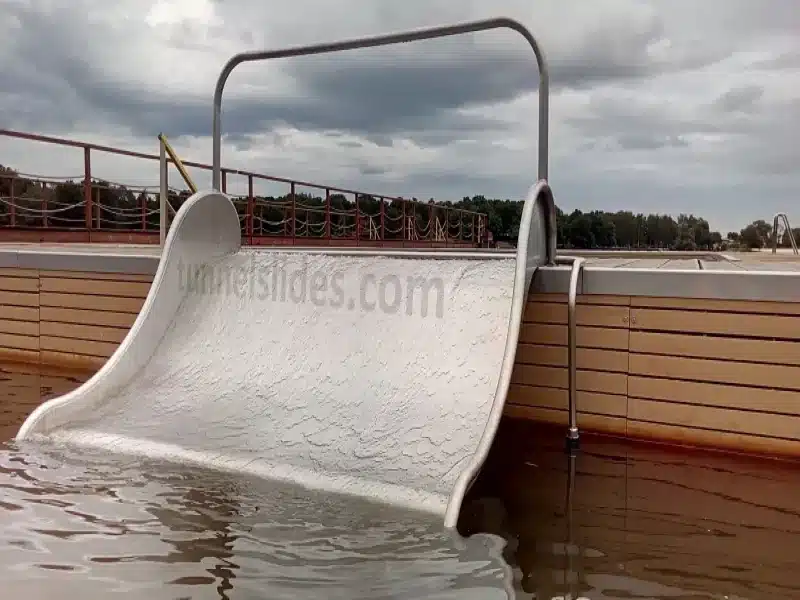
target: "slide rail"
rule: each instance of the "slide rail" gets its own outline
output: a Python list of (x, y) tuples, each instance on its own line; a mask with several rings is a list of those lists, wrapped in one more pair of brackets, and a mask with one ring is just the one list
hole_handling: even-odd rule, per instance
[(779, 242), (779, 226), (782, 221), (785, 229), (785, 235), (788, 239), (793, 252), (796, 255), (800, 254), (796, 241), (794, 237), (794, 233), (789, 222), (787, 214), (781, 212), (776, 214), (774, 217), (773, 234), (773, 244), (772, 253), (776, 255)]
[(508, 18), (500, 17), (489, 19), (462, 23), (453, 25), (419, 29), (384, 35), (363, 37), (340, 41), (269, 50), (245, 52), (234, 55), (224, 66), (218, 78), (213, 99), (213, 113), (212, 134), (213, 138), (212, 173), (212, 188), (218, 191), (222, 190), (221, 147), (221, 108), (223, 91), (230, 75), (238, 65), (247, 62), (322, 54), (441, 38), (502, 28), (514, 30), (524, 37), (534, 53), (539, 73), (538, 180), (547, 180), (548, 174), (549, 104), (549, 73), (544, 55), (537, 41), (528, 29), (518, 21)]

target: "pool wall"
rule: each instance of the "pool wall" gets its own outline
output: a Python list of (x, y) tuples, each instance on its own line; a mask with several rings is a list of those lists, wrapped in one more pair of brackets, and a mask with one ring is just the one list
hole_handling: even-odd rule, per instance
[[(800, 456), (800, 272), (629, 269), (588, 266), (582, 279), (577, 311), (577, 394), (578, 424), (582, 429), (622, 436), (764, 454)], [(98, 369), (121, 343), (142, 306), (158, 263), (158, 256), (131, 253), (0, 251), (0, 360), (92, 370)], [(568, 390), (567, 305), (568, 267), (548, 267), (538, 270), (529, 295), (506, 412), (511, 417), (560, 424), (567, 424)]]

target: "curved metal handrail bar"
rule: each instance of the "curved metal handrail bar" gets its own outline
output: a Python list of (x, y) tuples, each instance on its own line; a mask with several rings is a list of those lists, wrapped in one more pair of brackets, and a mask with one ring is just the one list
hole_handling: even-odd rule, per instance
[(773, 230), (773, 246), (772, 253), (777, 254), (778, 238), (778, 231), (779, 221), (782, 220), (794, 254), (796, 255), (800, 254), (793, 232), (786, 214), (781, 212), (776, 214), (774, 217)]
[(568, 296), (568, 361), (569, 383), (569, 426), (567, 438), (568, 450), (577, 447), (580, 435), (577, 423), (577, 320), (576, 313), (578, 289), (579, 283), (582, 283), (582, 277), (585, 259), (581, 257), (562, 256), (556, 258), (556, 264), (571, 265)]
[(212, 134), (213, 138), (212, 179), (213, 190), (221, 191), (221, 103), (223, 91), (228, 78), (236, 66), (245, 62), (268, 60), (272, 59), (320, 54), (418, 41), (502, 28), (512, 29), (524, 37), (534, 52), (539, 70), (539, 105), (538, 180), (546, 180), (548, 176), (548, 124), (549, 102), (549, 74), (545, 58), (535, 38), (526, 27), (517, 21), (509, 18), (501, 17), (446, 26), (420, 29), (391, 34), (358, 38), (336, 42), (292, 47), (282, 49), (245, 52), (234, 55), (224, 66), (218, 78), (214, 94)]

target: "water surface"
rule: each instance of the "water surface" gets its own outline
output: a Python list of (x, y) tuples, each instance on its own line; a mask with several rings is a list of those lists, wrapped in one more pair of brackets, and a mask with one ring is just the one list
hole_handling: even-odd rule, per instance
[(181, 598), (367, 599), (380, 598), (508, 598), (509, 572), (499, 553), (504, 542), (500, 537), (479, 535), (466, 539), (443, 530), (437, 519), (341, 497), (323, 496), (259, 480), (84, 450), (53, 448), (25, 442), (0, 449), (0, 575), (5, 587), (4, 598), (105, 598), (114, 591), (132, 599)]
[[(6, 584), (2, 598), (105, 598), (115, 591), (133, 599), (190, 598), (373, 598), (432, 599), (455, 598), (702, 600), (800, 599), (800, 464), (757, 459), (584, 436), (581, 451), (571, 459), (563, 450), (563, 430), (507, 420), (502, 424), (488, 462), (465, 503), (459, 530), (467, 538), (444, 532), (438, 523), (411, 513), (234, 476), (75, 449), (68, 450), (32, 444), (0, 446), (0, 576)], [(0, 431), (9, 437), (41, 398), (66, 392), (87, 376), (6, 367), (0, 374)]]

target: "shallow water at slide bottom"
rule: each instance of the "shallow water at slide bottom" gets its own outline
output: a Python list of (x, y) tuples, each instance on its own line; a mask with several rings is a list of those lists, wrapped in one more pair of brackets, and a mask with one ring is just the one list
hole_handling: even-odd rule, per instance
[(0, 570), (6, 598), (105, 598), (114, 591), (132, 599), (188, 598), (361, 599), (388, 598), (508, 598), (509, 570), (501, 557), (502, 537), (478, 535), (467, 539), (444, 531), (437, 520), (344, 497), (324, 496), (259, 480), (83, 450), (53, 448), (28, 443), (11, 446), (0, 452)]
[[(509, 419), (502, 424), (486, 465), (464, 504), (458, 535), (444, 532), (438, 519), (346, 498), (317, 494), (260, 480), (88, 450), (59, 448), (30, 442), (0, 446), (0, 598), (33, 600), (82, 598), (181, 599), (454, 599), (458, 598), (700, 600), (800, 599), (800, 464), (633, 443), (587, 435), (573, 461), (563, 451), (564, 431)], [(26, 414), (45, 397), (67, 392), (85, 378), (0, 367), (0, 434), (8, 440)]]

